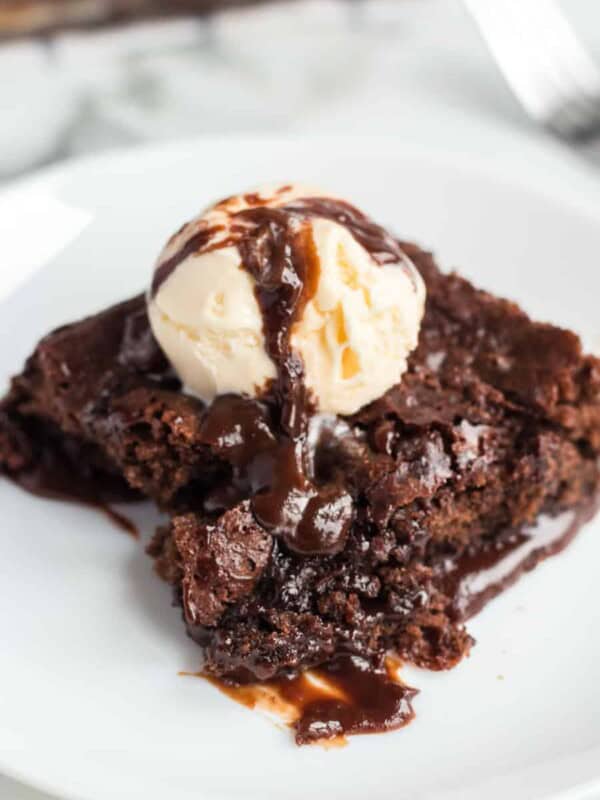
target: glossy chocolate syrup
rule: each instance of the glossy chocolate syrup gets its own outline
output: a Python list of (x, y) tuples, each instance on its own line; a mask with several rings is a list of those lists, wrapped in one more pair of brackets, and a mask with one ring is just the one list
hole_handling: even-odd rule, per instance
[[(323, 197), (313, 197), (301, 198), (277, 207), (265, 206), (266, 200), (256, 193), (244, 194), (244, 201), (252, 207), (230, 214), (231, 224), (227, 236), (222, 236), (225, 229), (223, 224), (200, 224), (196, 233), (186, 241), (181, 248), (170, 257), (158, 265), (153, 278), (150, 294), (155, 295), (162, 284), (189, 255), (206, 253), (218, 248), (239, 244), (243, 240), (255, 238), (260, 228), (270, 220), (287, 222), (293, 233), (302, 225), (311, 219), (318, 218), (330, 220), (346, 227), (354, 237), (372, 256), (378, 264), (392, 263), (407, 264), (407, 258), (398, 241), (391, 234), (349, 203), (339, 199)], [(225, 209), (231, 198), (227, 198), (215, 207)], [(289, 185), (281, 188), (280, 193), (289, 190)], [(185, 227), (174, 236), (181, 234)], [(275, 265), (274, 272), (279, 270)]]
[[(309, 222), (315, 218), (327, 219), (345, 227), (379, 264), (394, 263), (409, 270), (408, 261), (396, 239), (350, 204), (337, 199), (316, 197), (302, 198), (277, 207), (267, 206), (259, 195), (246, 195), (245, 202), (256, 205), (231, 214), (227, 234), (223, 236), (223, 226), (207, 224), (182, 245), (179, 251), (157, 267), (152, 286), (153, 294), (180, 263), (191, 254), (208, 252), (216, 247), (237, 245), (243, 267), (253, 276), (257, 300), (262, 313), (266, 350), (276, 367), (277, 377), (263, 398), (270, 407), (270, 422), (260, 404), (244, 405), (233, 398), (217, 399), (206, 412), (204, 429), (208, 442), (238, 440), (245, 443), (236, 453), (234, 480), (239, 484), (241, 495), (249, 487), (253, 496), (253, 512), (262, 526), (283, 539), (292, 551), (302, 554), (333, 554), (343, 549), (352, 521), (352, 500), (348, 493), (337, 484), (318, 485), (314, 479), (314, 450), (307, 445), (308, 422), (315, 409), (306, 387), (302, 359), (292, 350), (290, 341), (293, 329), (318, 286), (320, 265)], [(256, 439), (256, 433), (259, 417), (272, 435)]]
[(559, 553), (569, 544), (583, 525), (597, 512), (599, 499), (593, 499), (583, 504), (577, 509), (566, 510), (554, 516), (542, 515), (534, 524), (515, 531), (507, 531), (495, 541), (442, 565), (441, 588), (452, 601), (454, 616), (460, 620), (465, 620), (479, 613), (486, 604), (503, 591), (513, 585), (524, 572), (532, 570), (541, 561)]
[(349, 735), (383, 732), (400, 728), (409, 723), (414, 717), (411, 701), (418, 691), (402, 683), (397, 676), (397, 663), (390, 658), (380, 666), (360, 657), (347, 654), (339, 654), (326, 664), (292, 678), (282, 678), (261, 684), (233, 687), (209, 677), (209, 681), (234, 700), (250, 708), (263, 708), (283, 718), (295, 732), (296, 743), (300, 745), (336, 741), (340, 743)]
[(410, 722), (415, 715), (410, 700), (417, 694), (416, 690), (401, 683), (395, 678), (394, 671), (386, 665), (378, 667), (357, 656), (341, 655), (314, 671), (315, 676), (331, 686), (336, 692), (331, 696), (321, 690), (306, 691), (306, 682), (299, 678), (287, 685), (280, 680), (280, 692), (285, 699), (295, 701), (302, 711), (294, 724), (296, 743), (303, 744), (348, 735), (379, 732), (400, 728)]

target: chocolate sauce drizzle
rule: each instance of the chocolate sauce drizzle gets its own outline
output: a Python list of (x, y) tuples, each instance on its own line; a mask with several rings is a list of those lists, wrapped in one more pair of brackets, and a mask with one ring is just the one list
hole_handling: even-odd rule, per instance
[[(280, 221), (294, 232), (304, 223), (315, 218), (322, 218), (344, 226), (371, 255), (378, 264), (396, 263), (406, 265), (407, 257), (397, 240), (384, 228), (373, 221), (354, 206), (340, 199), (323, 197), (313, 197), (301, 198), (279, 206), (273, 207), (265, 205), (266, 200), (256, 193), (244, 194), (244, 200), (252, 207), (230, 214), (231, 224), (227, 237), (219, 236), (226, 230), (222, 224), (200, 223), (197, 232), (186, 241), (178, 251), (158, 265), (151, 286), (151, 295), (155, 296), (159, 289), (180, 263), (193, 254), (202, 254), (219, 248), (240, 244), (243, 240), (257, 238), (258, 230), (271, 220), (276, 223)], [(225, 208), (230, 197), (215, 206)], [(173, 238), (183, 233), (184, 227)], [(291, 187), (282, 187), (281, 192)], [(244, 261), (243, 267), (249, 268)]]
[(178, 252), (157, 267), (152, 286), (153, 295), (180, 263), (193, 253), (201, 254), (217, 248), (235, 245), (239, 249), (242, 265), (254, 278), (256, 296), (262, 315), (266, 350), (276, 367), (277, 377), (262, 399), (270, 409), (270, 423), (264, 405), (255, 403), (232, 414), (232, 398), (218, 398), (205, 413), (204, 432), (212, 446), (237, 438), (250, 442), (259, 426), (268, 428), (272, 435), (261, 445), (243, 448), (237, 455), (235, 478), (239, 486), (251, 487), (253, 514), (264, 528), (281, 537), (290, 549), (299, 554), (333, 554), (343, 549), (352, 521), (352, 501), (350, 495), (338, 484), (317, 485), (314, 476), (314, 454), (308, 446), (308, 422), (316, 409), (305, 384), (303, 360), (292, 350), (290, 341), (293, 329), (318, 287), (320, 264), (309, 223), (314, 217), (329, 220), (345, 227), (379, 265), (394, 263), (410, 271), (408, 260), (396, 239), (350, 204), (337, 199), (317, 197), (301, 198), (280, 206), (269, 206), (257, 195), (247, 195), (246, 201), (257, 205), (231, 214), (227, 236), (223, 236), (223, 225), (206, 225), (185, 242)]

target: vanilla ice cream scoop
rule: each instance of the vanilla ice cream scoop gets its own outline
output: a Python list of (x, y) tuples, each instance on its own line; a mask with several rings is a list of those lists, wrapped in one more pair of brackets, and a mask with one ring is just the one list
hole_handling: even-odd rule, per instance
[(281, 394), (300, 381), (308, 389), (318, 412), (346, 415), (354, 413), (396, 384), (407, 367), (407, 357), (416, 346), (425, 302), (425, 286), (417, 270), (391, 235), (345, 201), (303, 187), (293, 185), (267, 188), (223, 200), (183, 227), (168, 243), (157, 262), (149, 298), (149, 316), (154, 334), (188, 391), (209, 402), (220, 394), (233, 393), (254, 397), (278, 382)]

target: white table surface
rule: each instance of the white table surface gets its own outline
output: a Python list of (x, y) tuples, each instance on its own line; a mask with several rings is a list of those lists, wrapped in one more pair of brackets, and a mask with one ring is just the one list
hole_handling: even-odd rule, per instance
[[(266, 50), (263, 56), (273, 68), (281, 58), (287, 63), (287, 88), (270, 79), (267, 86), (273, 107), (281, 108), (280, 116), (257, 105), (254, 95), (259, 87), (264, 94), (265, 84), (235, 81), (236, 69), (243, 75), (254, 70), (245, 60), (215, 71), (213, 78), (220, 91), (215, 93), (210, 83), (195, 87), (204, 96), (198, 106), (208, 112), (187, 120), (185, 94), (172, 96), (182, 64), (175, 61), (168, 64), (170, 100), (160, 113), (143, 113), (138, 87), (123, 95), (122, 76), (115, 83), (101, 76), (68, 126), (68, 136), (59, 137), (61, 155), (81, 154), (141, 140), (171, 138), (178, 132), (197, 134), (204, 132), (258, 130), (333, 134), (388, 133), (400, 139), (490, 159), (521, 179), (555, 187), (578, 181), (584, 197), (600, 196), (600, 165), (594, 168), (565, 146), (550, 140), (527, 120), (504, 84), (458, 0), (371, 0), (372, 6), (356, 31), (348, 31), (346, 19), (342, 35), (334, 35), (339, 9), (330, 1), (234, 15), (217, 30), (218, 48), (237, 48), (248, 25), (259, 31), (282, 31), (281, 37), (294, 36), (295, 51)], [(311, 33), (319, 26), (321, 13), (329, 28), (320, 45), (330, 54), (331, 64), (309, 88), (290, 75), (290, 57), (295, 70), (303, 59), (301, 31), (314, 41)], [(600, 3), (596, 0), (563, 0), (592, 47), (600, 53)], [(9, 55), (11, 59), (25, 59), (31, 68), (26, 89), (33, 97), (48, 90), (35, 65), (40, 53), (21, 45)], [(49, 796), (0, 776), (1, 800), (49, 800)], [(58, 47), (65, 60), (88, 57), (80, 37), (72, 37)], [(0, 112), (13, 104), (1, 72), (10, 70), (0, 49)], [(0, 268), (0, 298), (14, 285), (15, 277), (8, 267)], [(36, 146), (41, 153), (45, 149), (35, 142), (28, 152), (15, 153), (13, 165), (33, 159)], [(54, 112), (70, 108), (74, 99), (54, 97)], [(162, 69), (158, 55), (143, 65), (149, 71)], [(89, 47), (100, 47), (99, 61), (106, 60), (106, 39)], [(89, 110), (89, 97), (93, 98), (96, 108)], [(232, 105), (229, 91), (237, 91)], [(226, 106), (236, 106), (236, 115)], [(54, 126), (47, 124), (50, 136)]]

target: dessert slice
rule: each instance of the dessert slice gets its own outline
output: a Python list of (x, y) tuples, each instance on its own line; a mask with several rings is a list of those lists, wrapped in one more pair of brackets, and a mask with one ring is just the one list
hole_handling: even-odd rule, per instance
[[(597, 506), (600, 444), (600, 361), (582, 354), (579, 339), (571, 332), (531, 321), (517, 306), (474, 288), (459, 276), (440, 273), (429, 253), (392, 237), (347, 203), (292, 186), (224, 200), (175, 235), (159, 259), (148, 298), (137, 297), (43, 338), (0, 406), (0, 464), (5, 473), (31, 490), (73, 492), (85, 497), (148, 496), (171, 515), (170, 525), (158, 531), (149, 548), (159, 574), (172, 585), (189, 633), (205, 650), (205, 673), (231, 685), (269, 681), (288, 697), (301, 695), (305, 706), (296, 724), (297, 741), (396, 727), (410, 719), (410, 690), (390, 680), (383, 665), (388, 652), (431, 670), (450, 668), (473, 644), (463, 622), (522, 572), (565, 545)], [(325, 702), (299, 684), (310, 667), (340, 691)]]

